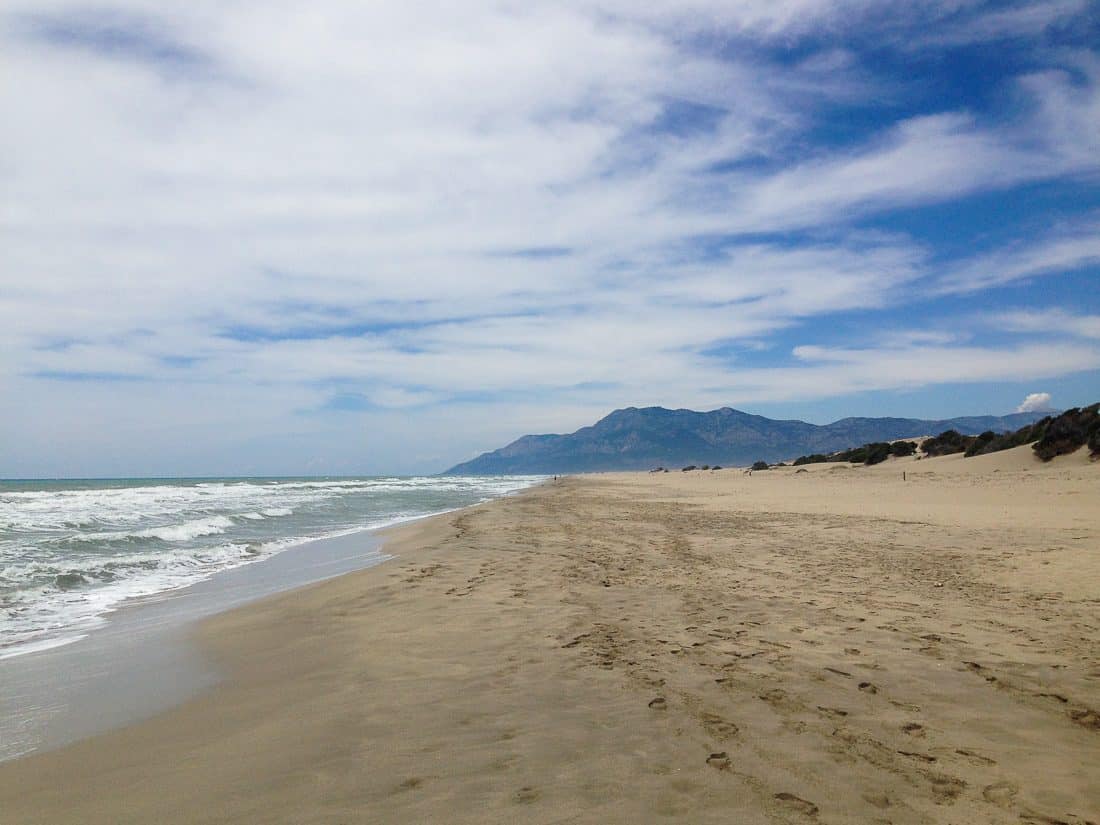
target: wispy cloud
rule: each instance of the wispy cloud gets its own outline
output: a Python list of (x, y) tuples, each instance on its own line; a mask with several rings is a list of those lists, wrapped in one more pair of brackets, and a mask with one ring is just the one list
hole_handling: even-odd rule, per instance
[(1094, 267), (1100, 264), (1100, 221), (1093, 215), (1069, 225), (1054, 228), (1041, 241), (1029, 243), (1017, 242), (1000, 249), (960, 262), (938, 279), (937, 290), (946, 293), (976, 292), (1017, 282), (1025, 279)]
[(955, 45), (1032, 37), (1052, 27), (1067, 24), (1087, 10), (1088, 0), (1038, 0), (1038, 2), (1022, 2), (1010, 4), (968, 4), (979, 7), (968, 12), (965, 8), (957, 13), (957, 24), (946, 29), (916, 39), (916, 43), (925, 48), (930, 44)]
[(1015, 333), (1040, 333), (1100, 340), (1100, 314), (1080, 314), (1060, 309), (1048, 309), (1046, 310), (1021, 310), (1002, 313), (993, 316), (988, 320), (998, 328)]
[[(918, 2), (895, 8), (856, 0), (570, 2), (549, 6), (445, 5), (423, 2), (161, 5), (125, 0), (107, 6), (16, 0), (0, 18), (0, 71), (21, 81), (3, 87), (0, 337), (2, 394), (26, 403), (0, 405), (4, 427), (65, 430), (77, 402), (97, 424), (149, 434), (158, 425), (131, 417), (130, 407), (145, 404), (179, 433), (205, 426), (245, 441), (255, 433), (299, 432), (303, 443), (349, 435), (345, 422), (372, 415), (399, 433), (435, 428), (433, 456), (560, 420), (563, 426), (624, 403), (717, 404), (795, 399), (949, 382), (1008, 380), (1014, 368), (1037, 378), (1097, 368), (1094, 337), (1056, 345), (1036, 316), (983, 325), (951, 304), (998, 287), (1086, 274), (1100, 262), (1094, 201), (1020, 219), (1028, 187), (1094, 187), (1100, 170), (1100, 58), (1066, 30), (1088, 26), (1088, 10), (1075, 2)], [(918, 39), (933, 72), (970, 43), (995, 41), (1018, 58), (990, 77), (940, 75), (925, 89), (904, 74)], [(991, 195), (1017, 203), (1012, 243), (990, 244), (976, 215), (921, 230), (899, 219)], [(1062, 327), (1086, 330), (1096, 306), (1060, 306)], [(403, 456), (398, 435), (369, 449)]]

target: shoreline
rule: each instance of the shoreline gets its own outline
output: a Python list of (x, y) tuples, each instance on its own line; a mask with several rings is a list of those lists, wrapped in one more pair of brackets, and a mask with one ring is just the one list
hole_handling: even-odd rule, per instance
[(224, 678), (195, 640), (201, 623), (222, 613), (380, 564), (392, 558), (381, 548), (387, 532), (486, 503), (482, 501), (415, 516), (396, 517), (376, 525), (345, 529), (313, 538), (287, 537), (283, 549), (250, 563), (217, 571), (208, 577), (185, 586), (128, 599), (102, 616), (100, 625), (64, 636), (49, 637), (5, 650), (0, 665), (0, 764), (34, 754), (45, 752), (143, 720), (170, 709), (217, 685)]
[(1100, 805), (1100, 654), (1093, 635), (1100, 626), (1100, 518), (1089, 504), (1100, 490), (1100, 472), (1076, 458), (1042, 466), (1022, 463), (1018, 452), (958, 462), (937, 459), (896, 466), (806, 472), (626, 474), (573, 478), (385, 532), (389, 563), (274, 596), (201, 622), (196, 637), (229, 679), (185, 704), (152, 719), (54, 751), (0, 764), (0, 807), (10, 822), (376, 822), (427, 821), (638, 822), (661, 816), (695, 822), (940, 821), (1019, 822), (1022, 816), (1084, 823)]
[(26, 486), (0, 481), (6, 565), (0, 595), (6, 608), (0, 630), (0, 661), (71, 643), (104, 626), (107, 617), (133, 605), (167, 596), (233, 569), (247, 566), (316, 540), (378, 529), (496, 497), (538, 480), (530, 477), (494, 479), (406, 477), (358, 477), (345, 479), (286, 478), (264, 481), (235, 478), (188, 480), (174, 486), (155, 479), (118, 479), (93, 483), (41, 482)]
[(301, 587), (306, 587), (389, 560), (372, 528), (303, 542), (250, 564), (222, 571), (186, 587), (136, 599), (108, 613), (102, 625), (75, 638), (56, 641), (0, 659), (0, 764), (33, 753), (46, 752), (96, 734), (105, 733), (163, 712), (217, 684), (223, 678), (194, 643), (194, 628), (210, 617)]

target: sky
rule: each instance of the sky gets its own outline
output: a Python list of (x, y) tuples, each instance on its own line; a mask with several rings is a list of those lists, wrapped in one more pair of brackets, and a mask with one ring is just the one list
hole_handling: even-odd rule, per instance
[(432, 473), (530, 432), (570, 432), (623, 405), (737, 409), (822, 423), (849, 415), (953, 416), (1079, 405), (1100, 400), (1100, 3), (1077, 0), (867, 2), (863, 0), (560, 0), (556, 2), (207, 2), (7, 0), (0, 24), (0, 477)]

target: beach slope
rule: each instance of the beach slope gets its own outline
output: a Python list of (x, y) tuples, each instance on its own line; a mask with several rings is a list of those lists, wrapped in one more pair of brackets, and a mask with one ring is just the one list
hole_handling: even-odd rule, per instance
[(871, 469), (817, 464), (807, 471), (626, 474), (573, 478), (395, 531), (386, 546), (395, 561), (219, 616), (200, 627), (200, 641), (229, 676), (223, 685), (167, 714), (63, 749), (0, 765), (0, 822), (13, 823), (719, 822), (758, 823), (843, 822), (1100, 822), (1100, 467), (1080, 453), (1041, 466), (1025, 448), (973, 459), (893, 460)]

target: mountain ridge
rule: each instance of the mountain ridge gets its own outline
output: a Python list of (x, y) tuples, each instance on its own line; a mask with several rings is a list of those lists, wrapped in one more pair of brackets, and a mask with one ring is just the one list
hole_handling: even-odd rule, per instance
[(822, 426), (794, 419), (772, 419), (727, 407), (704, 412), (658, 407), (628, 407), (612, 411), (597, 422), (567, 434), (530, 434), (446, 470), (442, 475), (544, 474), (648, 469), (658, 465), (673, 466), (692, 464), (748, 465), (757, 460), (774, 461), (790, 459), (800, 454), (841, 450), (864, 443), (935, 434), (951, 429), (967, 434), (1011, 431), (1040, 419), (1050, 412), (1016, 413), (1004, 416), (965, 416), (938, 420), (899, 418), (847, 417)]

